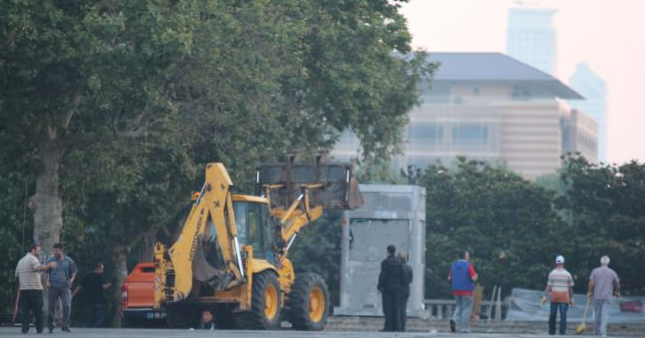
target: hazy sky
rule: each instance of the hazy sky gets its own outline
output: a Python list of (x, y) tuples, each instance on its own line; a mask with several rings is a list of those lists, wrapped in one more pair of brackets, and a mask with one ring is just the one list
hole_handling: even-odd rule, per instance
[[(609, 162), (620, 163), (634, 159), (645, 161), (645, 61), (645, 0), (524, 0), (525, 4), (540, 8), (553, 8), (558, 10), (554, 17), (554, 24), (557, 31), (557, 77), (567, 84), (578, 62), (586, 62), (592, 70), (606, 81), (608, 89), (608, 117), (607, 154)], [(508, 24), (508, 9), (514, 5), (514, 1), (508, 0), (412, 0), (401, 9), (408, 21), (415, 48), (430, 51), (491, 51), (506, 52), (506, 31)]]

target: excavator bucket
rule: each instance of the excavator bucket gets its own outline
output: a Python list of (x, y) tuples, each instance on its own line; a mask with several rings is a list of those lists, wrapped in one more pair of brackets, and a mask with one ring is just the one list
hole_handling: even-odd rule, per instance
[(272, 208), (279, 207), (286, 209), (301, 195), (303, 186), (319, 185), (318, 189), (311, 189), (309, 198), (311, 206), (322, 206), (326, 209), (356, 209), (364, 203), (362, 195), (359, 190), (357, 181), (353, 176), (353, 165), (349, 163), (326, 163), (319, 155), (309, 164), (299, 163), (294, 156), (290, 156), (285, 163), (279, 163), (261, 164), (257, 169), (256, 193), (262, 194), (267, 186), (272, 186), (271, 193)]

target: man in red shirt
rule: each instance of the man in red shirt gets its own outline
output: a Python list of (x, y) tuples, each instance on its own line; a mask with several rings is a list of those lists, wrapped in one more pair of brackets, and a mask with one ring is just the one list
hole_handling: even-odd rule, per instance
[(473, 266), (469, 261), (469, 253), (465, 251), (463, 258), (454, 262), (448, 276), (448, 280), (452, 283), (452, 293), (456, 301), (456, 307), (450, 322), (450, 328), (452, 332), (456, 332), (456, 320), (460, 320), (460, 332), (466, 333), (470, 332), (470, 328), (469, 323), (473, 305), (473, 291), (475, 287), (474, 283), (478, 276)]

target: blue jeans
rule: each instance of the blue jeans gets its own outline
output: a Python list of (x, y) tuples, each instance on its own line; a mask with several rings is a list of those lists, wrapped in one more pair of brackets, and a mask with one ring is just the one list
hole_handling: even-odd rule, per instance
[(55, 310), (58, 299), (61, 299), (62, 307), (62, 315), (61, 328), (69, 328), (70, 318), (71, 296), (71, 292), (70, 287), (66, 286), (61, 287), (57, 287), (51, 286), (48, 291), (48, 326), (51, 331), (54, 327)]
[(594, 319), (595, 335), (607, 335), (607, 325), (611, 303), (611, 300), (596, 299), (594, 306)]
[(459, 321), (460, 323), (460, 333), (470, 333), (470, 323), (469, 323), (472, 311), (473, 305), (473, 295), (455, 295), (456, 305), (455, 310), (451, 319), (456, 322)]
[(559, 335), (566, 335), (566, 325), (567, 313), (569, 305), (568, 303), (557, 303), (551, 302), (549, 322), (549, 334), (554, 336), (556, 329), (556, 317), (559, 308), (560, 314), (560, 320)]
[(86, 326), (89, 327), (103, 327), (104, 323), (104, 319), (106, 310), (106, 304), (102, 303), (95, 304), (89, 304), (88, 307), (89, 311)]

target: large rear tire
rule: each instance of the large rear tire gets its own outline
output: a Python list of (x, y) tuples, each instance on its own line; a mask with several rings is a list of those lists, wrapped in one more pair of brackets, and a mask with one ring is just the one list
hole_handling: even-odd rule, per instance
[(281, 289), (276, 274), (270, 270), (266, 270), (253, 275), (252, 284), (252, 291), (251, 310), (249, 311), (236, 314), (236, 327), (242, 329), (256, 329), (260, 330), (271, 329), (277, 329), (280, 325), (280, 315), (282, 307), (281, 300)]
[(299, 330), (318, 331), (323, 330), (327, 320), (329, 304), (329, 292), (326, 284), (323, 278), (317, 274), (313, 273), (301, 273), (298, 274), (289, 294), (289, 314), (290, 320), (294, 329)]

